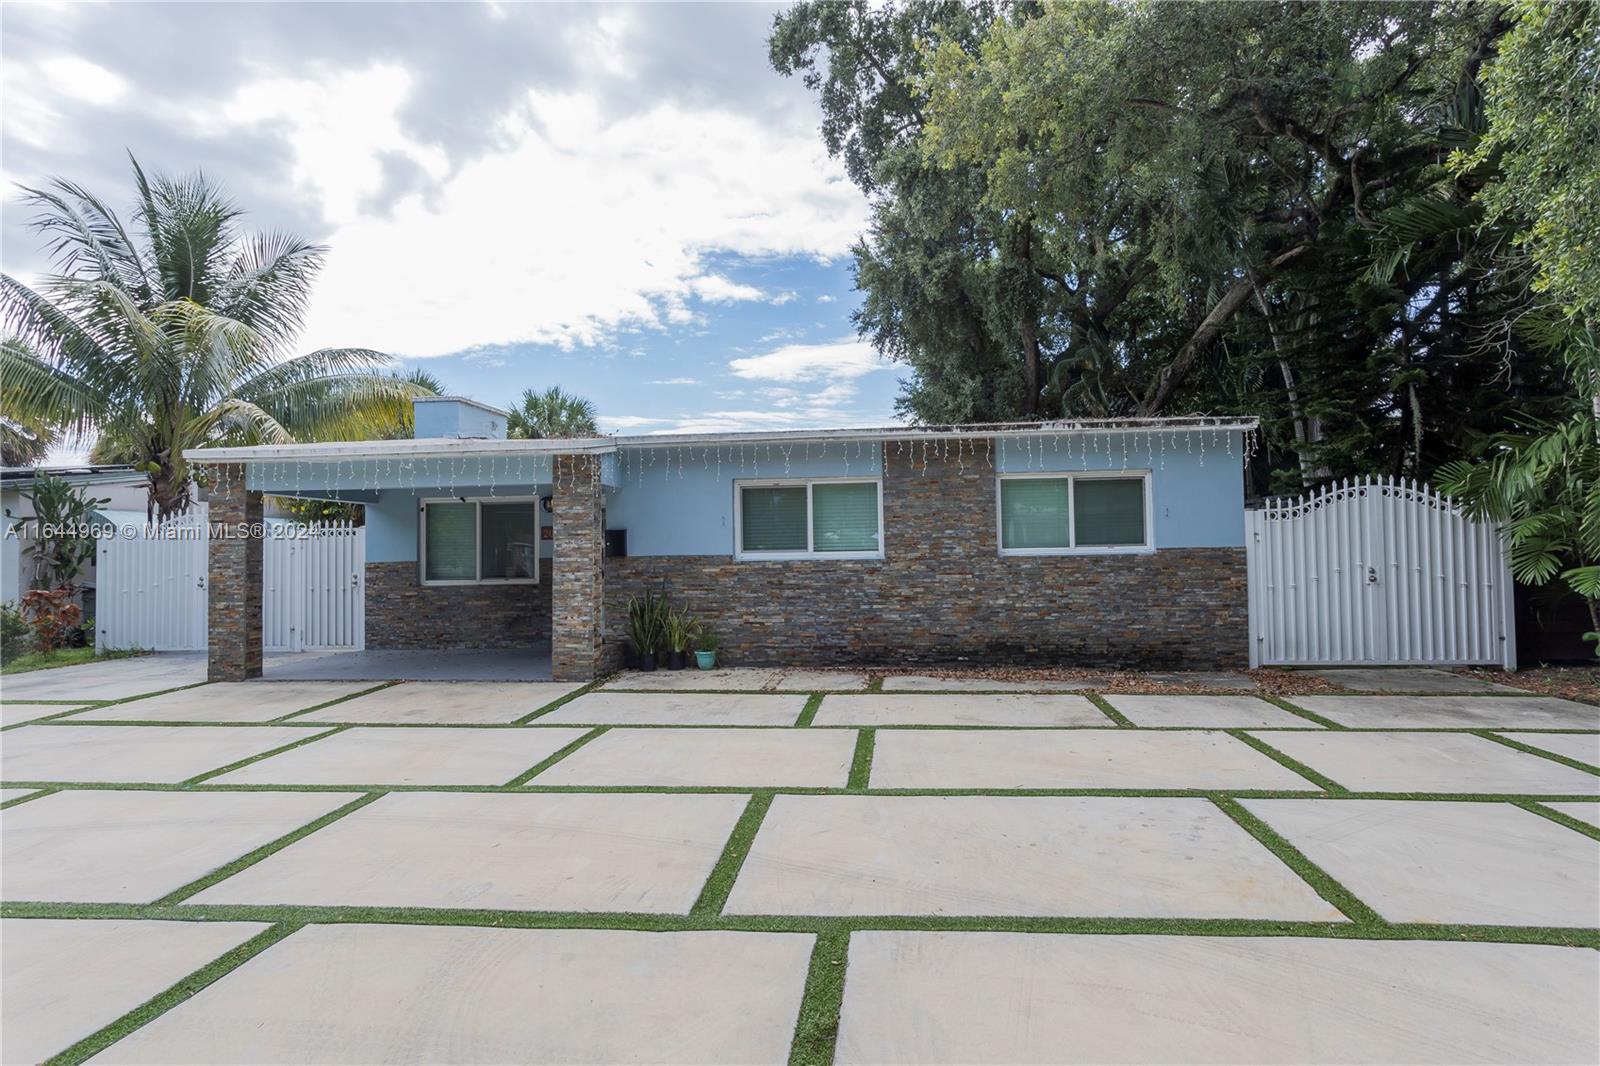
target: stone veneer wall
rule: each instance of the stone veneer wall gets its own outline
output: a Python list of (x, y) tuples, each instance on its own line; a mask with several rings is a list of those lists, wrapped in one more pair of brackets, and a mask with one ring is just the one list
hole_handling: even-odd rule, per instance
[(263, 499), (260, 492), (247, 491), (244, 466), (232, 464), (212, 467), (207, 517), (214, 529), (209, 541), (207, 590), (208, 612), (208, 681), (240, 681), (261, 677), (263, 666), (262, 630), (264, 539)]
[(627, 598), (647, 587), (664, 588), (717, 630), (726, 662), (814, 664), (952, 662), (1206, 668), (1246, 666), (1248, 658), (1246, 568), (1244, 547), (1164, 549), (1153, 554), (1001, 557), (996, 553), (995, 472), (983, 460), (923, 457), (914, 448), (899, 456), (891, 442), (884, 453), (885, 560), (738, 562), (727, 556), (633, 557), (606, 560), (608, 639), (623, 640)]
[(551, 576), (548, 565), (542, 567), (540, 584), (425, 586), (420, 582), (416, 561), (373, 563), (366, 564), (366, 647), (375, 649), (440, 648), (514, 648), (542, 646), (551, 636)]
[(612, 668), (620, 658), (619, 646), (606, 644), (603, 533), (604, 496), (599, 457), (591, 455), (555, 455), (552, 461), (553, 509), (552, 610), (552, 678), (558, 681), (588, 681)]

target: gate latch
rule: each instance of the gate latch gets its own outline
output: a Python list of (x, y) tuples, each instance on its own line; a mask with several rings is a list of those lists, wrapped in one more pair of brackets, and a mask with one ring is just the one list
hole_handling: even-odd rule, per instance
[(1378, 583), (1378, 575), (1376, 569), (1371, 566), (1367, 566), (1367, 584), (1374, 584)]

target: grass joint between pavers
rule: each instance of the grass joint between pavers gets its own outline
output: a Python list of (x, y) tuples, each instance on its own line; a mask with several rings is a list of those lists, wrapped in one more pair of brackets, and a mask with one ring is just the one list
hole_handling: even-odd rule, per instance
[(1220, 810), (1278, 858), (1325, 900), (1353, 922), (1366, 925), (1387, 923), (1380, 915), (1314, 862), (1268, 824), (1230, 797), (1216, 796), (1211, 800)]
[(1317, 713), (1301, 707), (1286, 698), (1264, 693), (1256, 693), (1257, 697), (1293, 715), (1328, 729), (1343, 730), (1348, 728), (1342, 724)]
[(175, 905), (278, 852), (308, 835), (379, 799), (384, 793), (371, 791), (237, 858), (154, 901), (151, 906), (168, 906)]
[(847, 791), (857, 793), (866, 791), (869, 786), (871, 767), (875, 745), (875, 728), (864, 728), (859, 730), (847, 782)]
[(1552, 808), (1538, 801), (1525, 799), (1513, 800), (1514, 805), (1596, 840), (1600, 840), (1600, 827), (1589, 823)]
[[(1489, 729), (1476, 728), (1467, 731), (1472, 734), (1524, 753), (1537, 756), (1556, 763), (1600, 777), (1600, 769), (1582, 761), (1554, 752), (1539, 748), (1497, 733)], [(1524, 730), (1513, 730), (1520, 732)]]
[(156, 905), (14, 901), (0, 904), (0, 918), (123, 919), (319, 924), (379, 924), (493, 928), (630, 930), (654, 932), (729, 931), (827, 934), (866, 931), (1062, 933), (1088, 935), (1168, 935), (1222, 937), (1305, 937), (1331, 939), (1458, 941), (1555, 945), (1600, 949), (1600, 929), (1568, 927), (1211, 918), (1056, 917), (963, 915), (875, 915), (853, 916), (659, 914), (634, 912), (481, 910), (446, 908), (225, 904)]
[(1118, 727), (1127, 728), (1138, 728), (1138, 726), (1108, 702), (1101, 694), (1094, 692), (1084, 692), (1084, 696), (1090, 702)]
[(1346, 794), (1350, 791), (1337, 782), (1290, 756), (1258, 737), (1242, 729), (1228, 729), (1223, 731), (1301, 776), (1331, 794)]
[(287, 713), (269, 720), (267, 724), (283, 723), (307, 714), (353, 700), (404, 683), (400, 681), (388, 681), (372, 685), (373, 686), (308, 707)]
[(541, 717), (549, 714), (569, 702), (602, 686), (612, 675), (607, 675), (607, 677), (596, 679), (575, 690), (555, 699), (512, 721), (511, 725), (526, 725)]
[(590, 730), (525, 771), (514, 777), (502, 787), (510, 789), (522, 787), (542, 773), (608, 731), (612, 727), (603, 724)]
[(47, 1066), (75, 1066), (93, 1057), (124, 1037), (185, 1001), (297, 930), (301, 925), (293, 921), (277, 923), (216, 959), (201, 967), (149, 1000), (47, 1060)]
[(811, 727), (824, 698), (823, 694), (819, 692), (814, 692), (809, 697), (798, 718), (794, 724), (795, 727), (804, 728)]
[(192, 786), (301, 746), (344, 731), (351, 727), (346, 725), (338, 725), (300, 738), (294, 741), (242, 759), (213, 770), (194, 776), (183, 781), (181, 785)]
[(834, 1060), (848, 959), (849, 931), (826, 931), (818, 934), (812, 953), (790, 1053), (789, 1066), (829, 1066)]
[(747, 857), (760, 826), (774, 798), (773, 791), (760, 791), (753, 794), (736, 823), (720, 855), (690, 911), (691, 916), (711, 916), (720, 915), (732, 890), (735, 881)]

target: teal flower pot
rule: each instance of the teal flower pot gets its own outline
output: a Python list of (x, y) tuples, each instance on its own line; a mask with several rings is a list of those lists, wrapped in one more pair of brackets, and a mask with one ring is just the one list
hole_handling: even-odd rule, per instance
[(697, 666), (700, 670), (710, 670), (714, 668), (715, 664), (715, 651), (698, 650), (694, 653)]

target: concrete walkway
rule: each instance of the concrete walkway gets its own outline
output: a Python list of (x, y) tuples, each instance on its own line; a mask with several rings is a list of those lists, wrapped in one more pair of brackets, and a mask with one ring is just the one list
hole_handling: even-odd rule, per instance
[(0, 747), (1, 1061), (272, 1062), (1600, 1062), (1600, 707), (1503, 691), (1268, 700), (1253, 695), (1145, 696), (975, 685), (927, 677), (891, 687), (871, 672), (761, 670), (624, 676), (598, 689), (498, 677), (516, 663), (503, 652), (452, 657), (482, 681), (373, 681), (383, 653), (297, 659), (320, 678), (191, 687), (196, 658), (147, 657), (28, 675), (6, 685)]

